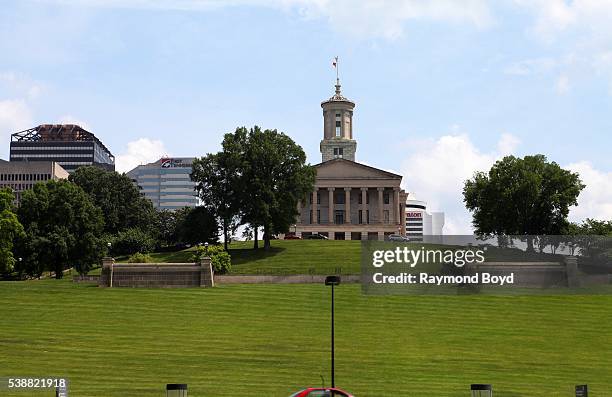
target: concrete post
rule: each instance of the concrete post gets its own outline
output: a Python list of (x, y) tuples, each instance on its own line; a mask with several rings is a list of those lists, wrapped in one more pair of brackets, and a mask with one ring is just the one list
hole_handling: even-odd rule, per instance
[(576, 287), (580, 287), (580, 281), (578, 276), (578, 272), (577, 263), (578, 265), (577, 257), (573, 256), (566, 256), (564, 260), (566, 269), (567, 281), (568, 287), (572, 288)]
[(114, 258), (110, 257), (104, 257), (102, 260), (102, 268), (100, 276), (98, 285), (102, 287), (112, 287), (113, 282), (112, 277), (113, 279), (113, 267), (115, 262)]
[(350, 187), (346, 187), (344, 188), (345, 194), (345, 218), (344, 223), (347, 224), (351, 224), (351, 216), (350, 197), (351, 189)]
[(214, 287), (214, 275), (213, 271), (210, 257), (203, 257), (200, 262), (200, 268), (201, 266), (200, 275), (200, 287)]

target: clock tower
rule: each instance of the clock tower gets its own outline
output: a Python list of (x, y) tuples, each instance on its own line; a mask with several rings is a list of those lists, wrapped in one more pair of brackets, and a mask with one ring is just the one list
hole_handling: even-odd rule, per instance
[(338, 158), (349, 160), (354, 162), (357, 142), (353, 139), (352, 117), (355, 103), (341, 95), (341, 87), (339, 79), (337, 77), (335, 88), (335, 94), (330, 98), (320, 104), (323, 110), (324, 128), (324, 136), (320, 143), (320, 149), (322, 156), (322, 162), (324, 162)]

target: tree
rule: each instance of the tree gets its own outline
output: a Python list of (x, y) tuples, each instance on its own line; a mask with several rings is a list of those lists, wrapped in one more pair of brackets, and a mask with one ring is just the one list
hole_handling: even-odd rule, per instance
[(308, 193), (313, 192), (316, 170), (311, 166), (306, 164), (306, 156), (302, 148), (298, 145), (288, 136), (276, 130), (262, 130), (256, 126), (250, 130), (244, 146), (245, 150), (245, 160), (242, 164), (241, 179), (242, 195), (245, 199), (241, 206), (244, 220), (251, 224), (255, 231), (259, 225), (263, 227), (264, 249), (269, 250), (272, 235), (287, 232), (298, 214), (297, 209), (297, 202), (304, 199)]
[(105, 225), (101, 210), (95, 206), (90, 197), (76, 184), (66, 181), (52, 181), (35, 184), (32, 190), (24, 191), (18, 211), (18, 216), (25, 229), (25, 236), (20, 245), (20, 250), (26, 263), (24, 267), (30, 275), (39, 276), (43, 270), (54, 271), (56, 278), (61, 278), (65, 269), (73, 266), (81, 273), (86, 273), (93, 264), (100, 262), (105, 250), (104, 243), (100, 238)]
[(243, 179), (241, 174), (242, 164), (245, 159), (240, 157), (244, 152), (244, 146), (246, 135), (246, 129), (238, 128), (234, 134), (225, 134), (222, 151), (215, 154), (209, 154), (193, 161), (191, 179), (196, 182), (196, 188), (204, 206), (220, 221), (224, 239), (224, 249), (227, 250), (230, 237), (238, 226), (240, 205), (245, 198), (241, 196)]
[(105, 220), (105, 232), (114, 235), (121, 231), (131, 228), (138, 228), (150, 232), (156, 221), (157, 215), (151, 201), (141, 195), (139, 190), (128, 176), (112, 171), (107, 171), (97, 167), (88, 166), (79, 168), (69, 176), (69, 180), (81, 187), (91, 198), (96, 206), (102, 210)]
[[(504, 234), (509, 235), (531, 235), (546, 234), (555, 235), (562, 234), (568, 227), (569, 206), (576, 205), (578, 196), (585, 186), (581, 182), (578, 174), (561, 168), (556, 162), (548, 162), (544, 155), (535, 155), (522, 158), (508, 156), (496, 162), (488, 173), (477, 172), (472, 179), (465, 182), (463, 191), (465, 206), (472, 212), (473, 218), (472, 223), (477, 234), (482, 235)], [(528, 249), (533, 251), (533, 240), (527, 236)]]
[(15, 239), (24, 235), (24, 229), (13, 210), (14, 194), (10, 188), (0, 189), (0, 274), (7, 274), (13, 272), (15, 265), (15, 259), (13, 253), (13, 248)]
[(185, 217), (177, 227), (177, 233), (178, 237), (181, 242), (190, 244), (209, 243), (216, 243), (218, 238), (218, 224), (213, 212), (208, 207), (197, 207), (190, 210)]
[(180, 226), (181, 226), (192, 209), (191, 207), (182, 207), (184, 208), (177, 209), (173, 211), (164, 209), (159, 211), (158, 210), (155, 228), (157, 232), (159, 246), (174, 246), (180, 243), (185, 243), (181, 240), (180, 231)]
[(112, 238), (111, 245), (111, 251), (113, 254), (124, 255), (130, 255), (138, 252), (143, 253), (148, 253), (154, 251), (156, 244), (156, 240), (150, 235), (152, 234), (139, 228), (129, 228), (119, 232)]

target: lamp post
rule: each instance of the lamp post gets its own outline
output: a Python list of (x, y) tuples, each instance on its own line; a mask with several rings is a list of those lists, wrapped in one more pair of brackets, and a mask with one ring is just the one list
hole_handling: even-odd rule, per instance
[(488, 384), (472, 384), (471, 387), (471, 396), (474, 397), (492, 397), (492, 385)]
[(187, 397), (187, 391), (188, 389), (187, 384), (167, 384), (166, 387), (166, 397)]
[[(113, 270), (114, 272), (113, 266), (113, 262), (115, 262), (111, 260), (110, 272), (109, 287), (112, 288), (113, 282)], [(110, 257), (110, 251), (112, 246), (111, 242), (109, 242), (107, 244), (108, 250), (108, 254)]]
[(340, 284), (341, 280), (340, 276), (334, 275), (336, 276), (327, 276), (325, 279), (325, 286), (331, 286), (331, 388), (335, 387), (335, 371), (334, 336), (334, 287)]

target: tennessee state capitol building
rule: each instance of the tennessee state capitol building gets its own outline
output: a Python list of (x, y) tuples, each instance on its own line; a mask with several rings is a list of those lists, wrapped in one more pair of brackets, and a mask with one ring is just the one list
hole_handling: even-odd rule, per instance
[(322, 162), (315, 165), (317, 173), (314, 191), (306, 201), (298, 203), (298, 217), (295, 227), (295, 235), (302, 237), (318, 233), (337, 240), (384, 240), (385, 236), (393, 234), (405, 234), (404, 214), (407, 193), (399, 187), (403, 176), (355, 162), (357, 143), (354, 138), (352, 120), (355, 103), (341, 95), (340, 79), (336, 79), (335, 94), (329, 99), (321, 103), (324, 123), (323, 138), (320, 144)]

